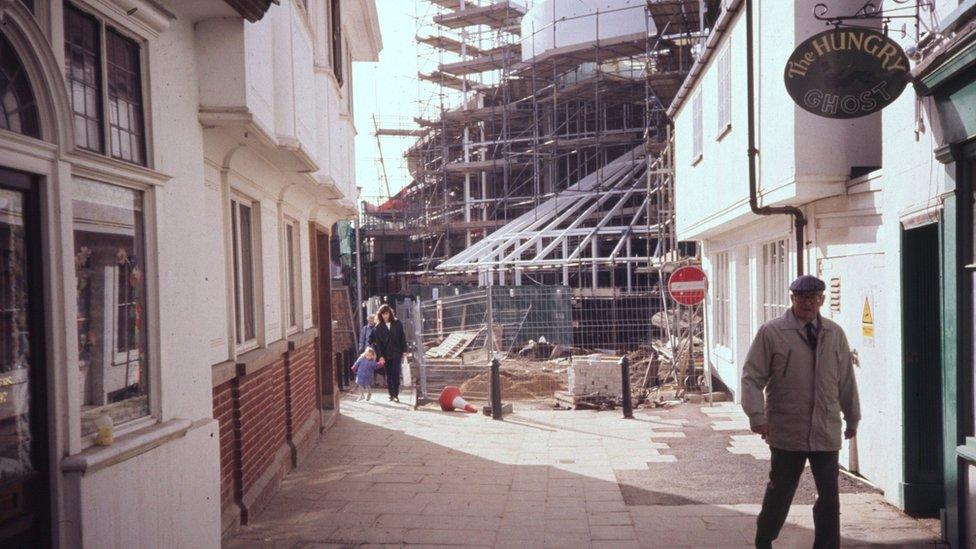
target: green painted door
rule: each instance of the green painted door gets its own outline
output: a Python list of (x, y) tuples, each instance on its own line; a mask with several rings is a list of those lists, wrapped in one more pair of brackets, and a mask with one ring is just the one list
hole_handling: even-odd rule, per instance
[(943, 506), (942, 370), (941, 351), (940, 251), (938, 225), (934, 223), (904, 231), (902, 241), (902, 307), (904, 318), (902, 339), (903, 343), (905, 474), (903, 489), (906, 511), (915, 515), (936, 517)]

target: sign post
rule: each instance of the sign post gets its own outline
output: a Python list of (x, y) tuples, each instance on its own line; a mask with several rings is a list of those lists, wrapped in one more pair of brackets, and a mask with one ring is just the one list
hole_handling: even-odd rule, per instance
[[(695, 266), (683, 266), (673, 272), (668, 280), (668, 291), (672, 298), (680, 305), (691, 307), (702, 305), (702, 323), (707, 322), (705, 299), (707, 292), (707, 277), (703, 270)], [(703, 370), (710, 407), (713, 403), (711, 369), (707, 343), (704, 339), (704, 325), (703, 327)], [(689, 337), (689, 357), (693, 357), (694, 341), (695, 334), (690, 330)], [(690, 322), (689, 327), (695, 323)], [(694, 367), (692, 360), (692, 372)]]

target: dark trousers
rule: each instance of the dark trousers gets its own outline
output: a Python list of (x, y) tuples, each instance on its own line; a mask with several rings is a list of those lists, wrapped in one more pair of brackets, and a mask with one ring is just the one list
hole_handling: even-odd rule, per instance
[(387, 382), (389, 396), (393, 398), (398, 398), (400, 388), (401, 374), (402, 357), (393, 358), (387, 359), (384, 366), (384, 370)]
[(840, 512), (838, 474), (838, 452), (815, 452), (789, 451), (771, 448), (771, 468), (761, 510), (757, 521), (756, 548), (770, 547), (771, 542), (777, 538), (784, 524), (806, 461), (809, 460), (818, 493), (813, 509), (815, 529), (814, 549), (840, 548)]

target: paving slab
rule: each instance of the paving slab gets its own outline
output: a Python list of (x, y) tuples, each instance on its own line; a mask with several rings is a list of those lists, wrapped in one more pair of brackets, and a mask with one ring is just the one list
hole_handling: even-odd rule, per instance
[[(479, 415), (346, 400), (342, 404), (342, 415), (297, 469), (288, 474), (266, 508), (223, 543), (227, 548), (368, 547), (526, 547), (531, 548), (750, 547), (769, 464), (765, 442), (749, 432), (747, 420), (736, 405), (681, 405), (666, 410), (636, 411), (634, 420), (624, 420), (615, 412), (518, 410), (501, 422)], [(887, 504), (878, 491), (845, 476), (841, 478), (844, 547), (938, 547), (938, 522), (914, 520)], [(806, 472), (777, 546), (799, 547), (812, 545), (812, 505), (816, 492)]]

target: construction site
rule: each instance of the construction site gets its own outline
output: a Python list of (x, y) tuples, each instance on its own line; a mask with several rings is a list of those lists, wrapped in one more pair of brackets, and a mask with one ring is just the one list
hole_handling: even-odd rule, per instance
[(420, 49), (418, 117), (375, 126), (376, 139), (410, 139), (404, 158), (410, 180), (402, 189), (363, 205), (358, 233), (360, 295), (375, 305), (389, 301), (406, 322), (413, 352), (411, 368), (421, 394), (436, 394), (444, 385), (457, 384), (474, 399), (487, 394), (487, 366), (494, 357), (502, 360), (505, 398), (547, 398), (566, 405), (611, 405), (621, 392), (620, 358), (631, 361), (634, 395), (650, 401), (663, 386), (680, 393), (712, 390), (702, 346), (703, 308), (679, 306), (669, 298), (665, 280), (677, 267), (698, 263), (695, 245), (675, 240), (671, 128), (665, 111), (691, 67), (719, 9), (715, 0), (604, 0), (600, 1), (416, 0), (417, 42)]

